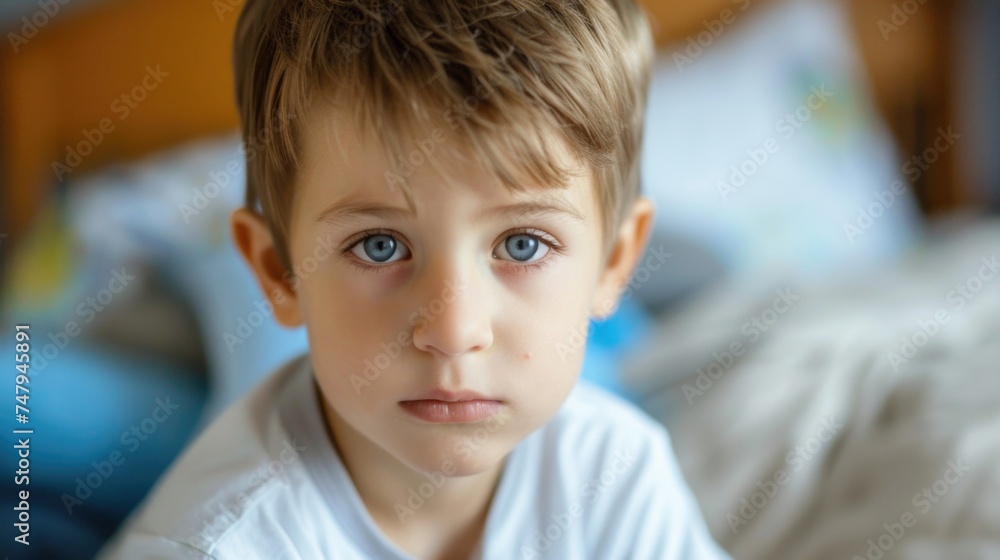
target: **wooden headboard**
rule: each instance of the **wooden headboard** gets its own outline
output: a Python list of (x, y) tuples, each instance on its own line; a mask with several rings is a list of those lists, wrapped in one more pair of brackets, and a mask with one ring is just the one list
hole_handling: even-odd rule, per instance
[(190, 139), (236, 129), (237, 118), (234, 104), (230, 55), (233, 30), (243, 0), (105, 0), (84, 8), (58, 13), (15, 51), (7, 44), (0, 51), (0, 167), (3, 174), (2, 203), (10, 236), (15, 239), (27, 227), (60, 176), (71, 179), (114, 160), (131, 159)]
[[(0, 228), (16, 238), (27, 228), (60, 176), (69, 179), (113, 161), (131, 159), (192, 139), (236, 129), (230, 59), (232, 34), (243, 0), (104, 0), (80, 7), (68, 6), (17, 48), (0, 48), (0, 220)], [(946, 5), (928, 4), (888, 43), (879, 34), (878, 19), (891, 13), (892, 0), (847, 0), (880, 105), (897, 136), (903, 153), (917, 153), (929, 140), (919, 134), (954, 121), (947, 99), (947, 38), (939, 29), (947, 28)], [(704, 21), (732, 4), (734, 0), (644, 0), (654, 20), (658, 43), (679, 42), (700, 31)], [(963, 200), (948, 160), (938, 165), (914, 188), (928, 212), (949, 209)]]

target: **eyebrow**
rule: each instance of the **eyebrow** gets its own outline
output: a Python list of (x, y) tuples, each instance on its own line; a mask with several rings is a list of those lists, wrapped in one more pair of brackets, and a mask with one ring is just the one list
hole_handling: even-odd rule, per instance
[(388, 221), (400, 220), (417, 214), (407, 209), (379, 204), (350, 202), (339, 202), (333, 204), (317, 215), (316, 220), (321, 222), (336, 223), (340, 221), (349, 221), (367, 217), (377, 218)]
[[(398, 221), (415, 216), (417, 212), (407, 209), (375, 203), (361, 203), (344, 201), (333, 204), (317, 215), (316, 221), (332, 223), (355, 220), (368, 217), (390, 221)], [(510, 220), (516, 218), (566, 217), (585, 222), (584, 217), (571, 205), (556, 199), (548, 199), (544, 201), (530, 201), (511, 204), (490, 209), (479, 214), (476, 219), (487, 218)]]
[(485, 211), (481, 216), (488, 216), (503, 219), (544, 217), (548, 216), (572, 218), (579, 221), (585, 221), (584, 217), (571, 205), (556, 199), (550, 199), (543, 202), (538, 201), (522, 202), (504, 206)]

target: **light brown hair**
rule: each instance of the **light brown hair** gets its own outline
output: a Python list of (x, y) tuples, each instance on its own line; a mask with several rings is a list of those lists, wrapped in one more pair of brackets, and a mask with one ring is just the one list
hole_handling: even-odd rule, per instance
[[(246, 206), (263, 212), (284, 265), (288, 268), (287, 229), (300, 141), (300, 121), (314, 94), (333, 95), (349, 104), (361, 131), (377, 132), (387, 154), (399, 154), (404, 137), (443, 122), (474, 159), (509, 188), (565, 185), (568, 172), (558, 164), (545, 134), (559, 133), (577, 158), (594, 170), (605, 241), (611, 239), (639, 192), (639, 157), (652, 51), (652, 37), (644, 13), (630, 0), (248, 0), (238, 22), (234, 47), (236, 96), (247, 159)], [(390, 168), (386, 180), (398, 177)]]

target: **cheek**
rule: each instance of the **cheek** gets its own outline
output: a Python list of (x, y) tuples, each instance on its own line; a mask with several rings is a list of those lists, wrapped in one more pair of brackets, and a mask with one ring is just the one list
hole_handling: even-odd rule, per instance
[(575, 350), (582, 350), (585, 340), (591, 304), (596, 286), (595, 275), (582, 259), (564, 259), (564, 263), (553, 266), (541, 274), (519, 280), (520, 284), (508, 286), (517, 299), (516, 305), (507, 305), (500, 308), (504, 309), (502, 321), (511, 337), (517, 340), (515, 347), (525, 349), (518, 354), (523, 358), (525, 352), (532, 353), (527, 363), (549, 364), (554, 356), (558, 365), (564, 363), (561, 351), (564, 345), (569, 345)]
[(383, 298), (371, 297), (363, 290), (356, 290), (349, 280), (338, 274), (317, 274), (301, 283), (300, 302), (305, 319), (310, 347), (318, 373), (333, 390), (330, 394), (345, 395), (343, 405), (368, 409), (378, 406), (378, 396), (394, 389), (392, 380), (399, 377), (382, 373), (398, 366), (397, 362), (412, 346), (409, 336), (412, 332), (405, 311)]
[(355, 291), (350, 283), (334, 274), (318, 274), (300, 283), (300, 298), (302, 309), (309, 331), (315, 333), (316, 339), (324, 341), (324, 345), (334, 345), (343, 347), (362, 342), (364, 338), (382, 334), (372, 329), (381, 324), (385, 324), (380, 305), (374, 305), (375, 300)]
[(589, 324), (588, 302), (593, 292), (583, 282), (547, 282), (543, 296), (515, 306), (506, 306), (502, 322), (504, 335), (502, 339), (509, 345), (514, 362), (512, 369), (516, 389), (524, 403), (540, 414), (548, 414), (558, 407), (577, 380), (582, 365)]
[(293, 255), (293, 271), (298, 280), (298, 293), (301, 312), (311, 333), (316, 332), (311, 338), (320, 343), (319, 347), (330, 346), (342, 348), (364, 348), (365, 339), (386, 340), (385, 330), (392, 327), (391, 317), (395, 314), (385, 296), (392, 284), (400, 281), (397, 274), (368, 274), (351, 266), (338, 249), (339, 238), (320, 231), (298, 232)]

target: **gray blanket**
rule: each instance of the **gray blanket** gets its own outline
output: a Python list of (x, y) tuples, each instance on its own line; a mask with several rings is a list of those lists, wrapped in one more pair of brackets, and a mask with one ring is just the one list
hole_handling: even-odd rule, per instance
[(953, 234), (877, 274), (866, 274), (824, 285), (778, 285), (763, 295), (747, 295), (728, 285), (703, 296), (680, 312), (661, 318), (655, 337), (624, 371), (626, 385), (641, 396), (644, 408), (669, 428), (678, 457), (716, 538), (738, 559), (1000, 559), (1000, 223), (993, 222)]

